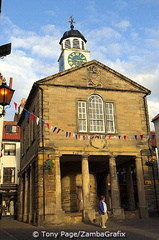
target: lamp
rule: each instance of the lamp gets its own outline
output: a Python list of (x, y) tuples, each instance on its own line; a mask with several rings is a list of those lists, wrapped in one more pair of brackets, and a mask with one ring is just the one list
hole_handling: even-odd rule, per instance
[(10, 105), (11, 100), (15, 90), (14, 90), (8, 86), (7, 86), (6, 82), (3, 81), (1, 86), (0, 87), (0, 104), (3, 108), (2, 109), (2, 114), (1, 112), (0, 117), (4, 116), (5, 114), (5, 106)]

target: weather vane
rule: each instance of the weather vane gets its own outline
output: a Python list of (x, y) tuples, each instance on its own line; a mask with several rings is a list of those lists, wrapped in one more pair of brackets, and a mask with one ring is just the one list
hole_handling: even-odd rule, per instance
[(72, 31), (74, 28), (74, 23), (76, 23), (74, 20), (73, 15), (72, 15), (68, 18), (71, 19), (67, 22), (70, 22), (70, 27)]

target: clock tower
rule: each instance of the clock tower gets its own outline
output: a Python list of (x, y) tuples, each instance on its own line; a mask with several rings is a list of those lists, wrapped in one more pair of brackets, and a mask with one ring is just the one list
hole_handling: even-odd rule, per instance
[(65, 32), (62, 37), (59, 43), (61, 46), (61, 52), (60, 56), (58, 60), (59, 64), (59, 72), (66, 70), (72, 67), (78, 66), (85, 63), (90, 60), (90, 51), (86, 50), (86, 44), (87, 40), (84, 37), (78, 30), (74, 30), (74, 20), (71, 15), (70, 20), (70, 26), (71, 30)]

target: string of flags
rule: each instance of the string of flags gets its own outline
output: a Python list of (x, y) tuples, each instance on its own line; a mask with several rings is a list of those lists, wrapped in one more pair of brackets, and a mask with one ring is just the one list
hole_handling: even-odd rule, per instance
[[(150, 138), (150, 135), (144, 135), (144, 134), (129, 136), (131, 135), (119, 135), (103, 134), (91, 135), (85, 134), (87, 135), (76, 133), (74, 133), (67, 131), (64, 130), (47, 122), (30, 112), (26, 109), (20, 106), (20, 115), (24, 110), (25, 118), (27, 118), (31, 121), (35, 120), (37, 125), (41, 122), (43, 126), (47, 127), (52, 133), (61, 134), (63, 134), (68, 138), (72, 137), (76, 139), (83, 140), (101, 139), (122, 139), (127, 140), (127, 139), (131, 140), (133, 139), (138, 140), (138, 139), (142, 140), (144, 138)], [(17, 111), (19, 105), (15, 102), (13, 102), (15, 110)], [(151, 134), (151, 138), (155, 140), (156, 134)]]

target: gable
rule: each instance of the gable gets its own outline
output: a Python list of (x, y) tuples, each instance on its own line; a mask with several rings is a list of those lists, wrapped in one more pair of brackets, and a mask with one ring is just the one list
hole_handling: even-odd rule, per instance
[(91, 61), (77, 67), (72, 68), (63, 72), (50, 76), (36, 82), (37, 84), (42, 85), (51, 85), (66, 86), (82, 88), (91, 88), (116, 91), (129, 91), (142, 92), (146, 94), (150, 94), (150, 90), (149, 90), (137, 83), (128, 78), (112, 69), (101, 63), (95, 60)]

